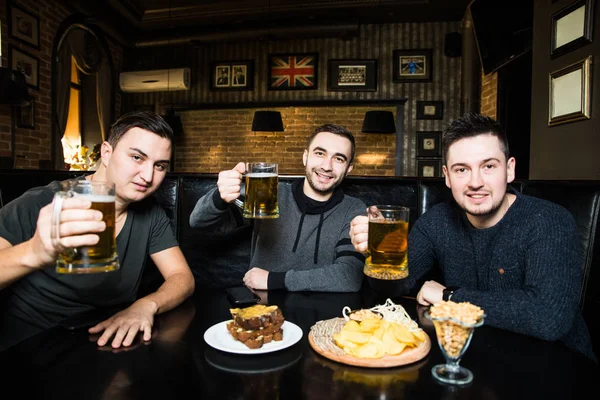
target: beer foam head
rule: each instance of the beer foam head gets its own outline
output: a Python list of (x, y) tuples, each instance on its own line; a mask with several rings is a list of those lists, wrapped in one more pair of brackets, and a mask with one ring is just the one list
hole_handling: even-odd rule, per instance
[(253, 173), (248, 173), (246, 176), (254, 178), (263, 178), (276, 177), (277, 175), (276, 173), (268, 172), (251, 172)]
[(74, 193), (74, 197), (77, 197), (84, 198), (96, 203), (108, 203), (115, 202), (116, 198), (116, 196), (112, 195), (102, 195), (88, 194), (84, 194)]

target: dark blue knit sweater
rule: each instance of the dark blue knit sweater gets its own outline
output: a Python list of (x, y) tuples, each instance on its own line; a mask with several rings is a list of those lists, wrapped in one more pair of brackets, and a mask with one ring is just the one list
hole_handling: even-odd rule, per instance
[(419, 218), (409, 234), (409, 286), (415, 286), (432, 267), (437, 266), (441, 269), (444, 286), (460, 286), (451, 299), (457, 302), (467, 301), (482, 307), (487, 315), (485, 324), (550, 341), (560, 340), (568, 346), (594, 358), (587, 327), (578, 308), (583, 262), (581, 243), (574, 220), (567, 210), (549, 201), (515, 193), (517, 197), (501, 221), (491, 228), (476, 229), (469, 222), (464, 212), (454, 202), (439, 204)]

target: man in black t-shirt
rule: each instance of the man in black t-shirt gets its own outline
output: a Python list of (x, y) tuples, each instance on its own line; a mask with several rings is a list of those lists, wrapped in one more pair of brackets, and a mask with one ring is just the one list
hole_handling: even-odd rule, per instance
[[(177, 306), (194, 292), (194, 278), (174, 236), (170, 222), (164, 211), (150, 196), (160, 185), (165, 177), (171, 156), (173, 130), (160, 116), (151, 112), (135, 112), (124, 115), (113, 124), (107, 141), (102, 143), (100, 166), (96, 172), (81, 179), (114, 183), (116, 192), (116, 218), (117, 250), (121, 269), (110, 273), (75, 276), (55, 273), (54, 265), (58, 254), (63, 249), (96, 244), (98, 240), (96, 233), (104, 231), (105, 225), (100, 212), (91, 208), (90, 200), (75, 197), (65, 198), (60, 217), (60, 240), (55, 244), (50, 238), (53, 193), (59, 189), (59, 182), (53, 182), (47, 186), (32, 189), (0, 209), (0, 290), (4, 299), (2, 311), (3, 326), (0, 330), (0, 349), (11, 345), (17, 341), (58, 324), (67, 318), (99, 308), (112, 308), (127, 304), (131, 304), (88, 330), (93, 334), (101, 334), (96, 344), (103, 346), (112, 338), (111, 347), (130, 346), (139, 331), (143, 333), (143, 340), (150, 340), (155, 315), (169, 310)], [(165, 280), (157, 291), (136, 300), (139, 283), (146, 261), (148, 253)]]

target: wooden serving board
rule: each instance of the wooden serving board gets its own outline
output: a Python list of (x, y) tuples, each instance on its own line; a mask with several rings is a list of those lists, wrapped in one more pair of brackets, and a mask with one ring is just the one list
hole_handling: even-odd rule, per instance
[(425, 340), (417, 347), (408, 348), (398, 355), (386, 355), (381, 358), (375, 359), (358, 358), (345, 353), (344, 350), (336, 345), (333, 340), (333, 335), (341, 330), (346, 322), (344, 318), (334, 318), (329, 320), (319, 321), (311, 327), (308, 337), (311, 347), (319, 354), (331, 360), (350, 365), (363, 367), (378, 368), (385, 368), (399, 366), (413, 363), (424, 358), (429, 353), (431, 346), (431, 340), (425, 332)]

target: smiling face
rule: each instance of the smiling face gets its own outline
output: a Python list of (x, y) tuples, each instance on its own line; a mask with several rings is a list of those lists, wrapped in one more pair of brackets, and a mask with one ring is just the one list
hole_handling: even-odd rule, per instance
[(515, 160), (512, 156), (507, 162), (497, 137), (489, 134), (483, 134), (461, 139), (455, 142), (448, 148), (446, 162), (443, 168), (446, 184), (452, 191), (453, 196), (458, 205), (467, 213), (467, 217), (473, 226), (480, 228), (491, 227), (501, 220), (513, 199), (514, 195), (506, 193), (507, 183), (514, 181)]
[(171, 141), (145, 129), (134, 127), (127, 131), (119, 141), (114, 148), (107, 142), (103, 142), (101, 152), (103, 165), (106, 169), (106, 180), (115, 183), (117, 199), (119, 203), (126, 204), (142, 200), (156, 191), (165, 177), (171, 157)]
[(350, 140), (342, 136), (329, 132), (320, 132), (315, 136), (310, 144), (308, 149), (304, 151), (303, 158), (303, 163), (305, 167), (306, 178), (303, 189), (305, 194), (312, 199), (320, 201), (325, 201), (330, 198), (334, 190), (343, 180), (347, 174), (351, 172), (353, 166), (350, 162), (352, 147)]

